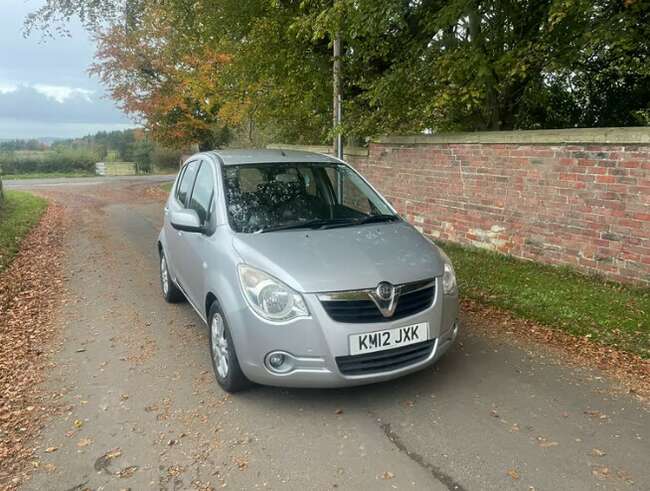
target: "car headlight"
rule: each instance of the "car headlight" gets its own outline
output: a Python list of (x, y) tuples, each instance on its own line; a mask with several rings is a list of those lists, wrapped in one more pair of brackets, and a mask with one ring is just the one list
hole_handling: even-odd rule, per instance
[(431, 238), (424, 236), (439, 253), (443, 260), (443, 275), (442, 279), (443, 293), (447, 295), (452, 295), (457, 293), (457, 283), (454, 269), (452, 265), (451, 261), (445, 252), (436, 245), (434, 241)]
[(442, 281), (444, 294), (449, 295), (455, 294), (457, 291), (457, 285), (455, 273), (451, 262), (445, 262)]
[(457, 282), (455, 272), (451, 261), (444, 251), (443, 251), (431, 241), (430, 241), (438, 250), (443, 260), (443, 275), (442, 279), (443, 293), (447, 295), (452, 295), (457, 293)]
[(266, 320), (277, 322), (288, 321), (298, 317), (308, 316), (309, 312), (302, 296), (283, 283), (264, 272), (244, 264), (238, 266), (239, 277), (245, 299), (254, 312)]

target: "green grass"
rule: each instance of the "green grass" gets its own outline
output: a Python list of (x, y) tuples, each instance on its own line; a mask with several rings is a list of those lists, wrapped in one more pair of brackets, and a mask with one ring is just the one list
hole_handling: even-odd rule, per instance
[(54, 172), (50, 173), (37, 173), (15, 174), (3, 175), (0, 177), (4, 180), (27, 179), (42, 179), (46, 178), (75, 177), (97, 177), (97, 175), (93, 173), (73, 172), (68, 173), (64, 172)]
[(601, 278), (582, 275), (568, 268), (559, 268), (521, 260), (477, 249), (445, 243), (441, 246), (453, 261), (462, 295), (477, 301), (511, 311), (519, 316), (562, 330), (574, 335), (588, 337), (592, 340), (637, 354), (644, 358), (650, 358), (650, 288), (637, 288), (606, 281)]
[(162, 184), (160, 186), (162, 190), (168, 193), (171, 192), (171, 189), (173, 185), (173, 182), (170, 182)]
[(16, 191), (4, 191), (5, 201), (0, 207), (0, 272), (2, 272), (9, 264), (17, 252), (22, 239), (39, 220), (47, 205), (47, 201), (40, 197), (35, 196), (29, 193)]

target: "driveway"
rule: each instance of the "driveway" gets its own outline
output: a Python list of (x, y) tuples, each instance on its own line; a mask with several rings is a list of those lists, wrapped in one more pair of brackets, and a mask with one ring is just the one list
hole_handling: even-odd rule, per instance
[(336, 390), (292, 390), (262, 387), (228, 397), (214, 382), (205, 327), (188, 304), (167, 305), (159, 292), (156, 238), (162, 221), (162, 201), (148, 190), (152, 183), (138, 179), (119, 179), (38, 187), (38, 191), (65, 204), (73, 223), (67, 238), (66, 300), (58, 317), (61, 345), (54, 355), (47, 389), (64, 394), (65, 410), (42, 431), (40, 465), (24, 489), (211, 489), (380, 489), (474, 490), (495, 489), (650, 489), (650, 417), (642, 405), (631, 396), (617, 394), (598, 373), (564, 365), (541, 347), (512, 345), (504, 332), (503, 339), (482, 337), (472, 325), (466, 326), (455, 348), (433, 368), (396, 381), (354, 389)]

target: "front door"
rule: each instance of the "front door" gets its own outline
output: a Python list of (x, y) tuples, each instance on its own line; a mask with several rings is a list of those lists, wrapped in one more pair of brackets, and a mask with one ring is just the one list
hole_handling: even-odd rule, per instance
[(173, 197), (168, 203), (168, 209), (165, 210), (165, 221), (167, 245), (166, 258), (174, 281), (180, 286), (182, 290), (185, 290), (186, 274), (183, 268), (184, 256), (186, 253), (186, 238), (191, 234), (173, 228), (170, 222), (170, 217), (175, 211), (179, 211), (185, 208), (189, 200), (200, 163), (200, 161), (191, 161), (184, 168)]
[(208, 260), (207, 255), (211, 253), (211, 237), (214, 233), (215, 221), (214, 204), (215, 176), (212, 163), (204, 160), (199, 168), (187, 207), (196, 211), (201, 224), (204, 228), (204, 233), (194, 233), (186, 234), (184, 243), (186, 248), (183, 255), (182, 264), (183, 271), (187, 273), (184, 280), (187, 292), (196, 308), (200, 308), (204, 305), (206, 292), (205, 290)]

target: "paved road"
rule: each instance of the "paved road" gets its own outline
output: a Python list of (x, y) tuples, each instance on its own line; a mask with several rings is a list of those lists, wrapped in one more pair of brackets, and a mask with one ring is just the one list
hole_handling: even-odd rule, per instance
[(230, 489), (463, 490), (650, 489), (650, 421), (648, 412), (629, 396), (613, 396), (606, 381), (593, 377), (594, 373), (569, 368), (537, 353), (540, 348), (521, 349), (504, 340), (484, 339), (468, 325), (455, 349), (435, 367), (397, 381), (347, 390), (293, 390), (259, 387), (237, 396), (226, 396), (213, 381), (205, 327), (187, 304), (166, 305), (159, 292), (155, 240), (161, 221), (161, 203), (149, 198), (140, 182), (122, 181), (93, 186), (38, 188), (71, 208), (74, 221), (67, 248), (67, 301), (59, 317), (62, 344), (47, 382), (52, 391), (63, 392), (67, 410), (45, 427), (40, 444), (42, 464), (24, 488), (37, 490), (106, 489), (204, 489), (208, 485)]
[(71, 177), (28, 179), (17, 179), (3, 180), (3, 185), (5, 189), (9, 189), (13, 188), (20, 189), (29, 188), (33, 189), (57, 187), (61, 186), (65, 187), (74, 186), (89, 186), (93, 185), (122, 183), (147, 182), (153, 183), (170, 181), (174, 179), (176, 175), (172, 174), (168, 175), (127, 176), (85, 177)]

